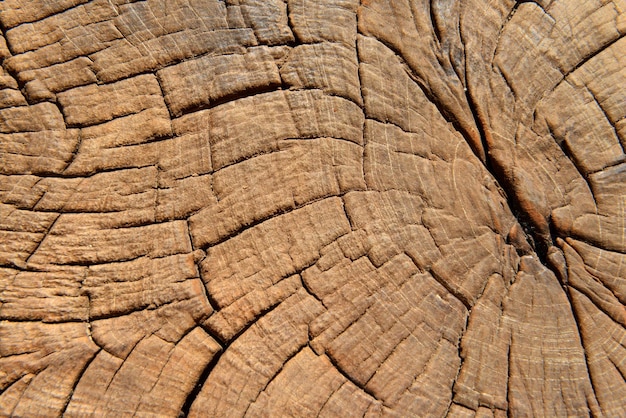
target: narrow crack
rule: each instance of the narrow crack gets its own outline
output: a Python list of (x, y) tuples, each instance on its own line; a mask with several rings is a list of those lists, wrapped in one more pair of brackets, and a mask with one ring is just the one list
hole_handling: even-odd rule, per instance
[[(462, 352), (462, 340), (468, 329), (469, 321), (471, 313), (471, 310), (469, 310), (466, 315), (464, 325), (459, 336), (458, 341), (454, 343), (448, 340), (452, 344), (454, 344), (457, 350), (459, 358), (459, 366), (456, 374), (452, 382), (451, 393), (451, 398), (450, 403), (448, 406), (448, 411), (454, 401), (456, 392), (455, 391), (455, 387), (459, 378), (460, 374), (463, 369), (465, 358)], [(477, 300), (478, 303), (478, 297)]]
[(296, 46), (304, 44), (304, 43), (300, 37), (295, 29), (294, 23), (292, 19), (293, 14), (291, 9), (292, 5), (292, 1), (286, 1), (286, 3), (287, 24), (291, 33), (292, 33), (294, 40), (293, 45), (288, 45), (291, 46)]
[[(12, 417), (17, 416), (15, 413), (15, 409), (17, 409), (21, 403), (21, 402), (24, 397), (24, 395), (28, 390), (35, 380), (38, 374), (47, 369), (43, 367), (43, 369), (35, 371), (29, 373), (27, 374), (32, 374), (33, 376), (27, 384), (23, 391), (20, 394), (13, 406), (9, 415), (7, 416)], [(22, 377), (15, 382), (13, 383), (16, 383), (25, 377), (27, 375), (23, 375)]]
[(609, 49), (618, 42), (626, 37), (626, 34), (621, 34), (606, 43), (599, 48), (590, 53), (585, 56), (573, 67), (567, 72), (563, 75), (563, 79), (567, 78), (571, 74), (575, 72), (596, 56)]
[[(608, 361), (612, 364), (622, 378), (625, 384), (626, 382), (626, 375), (620, 366), (622, 365), (616, 363), (610, 355), (607, 355), (607, 357)], [(595, 394), (595, 390), (594, 388), (594, 392)]]
[(494, 45), (495, 45), (493, 55), (491, 58), (491, 66), (495, 71), (495, 68), (493, 64), (495, 60), (495, 56), (499, 53), (499, 44), (506, 25), (510, 22), (513, 17), (517, 12), (520, 6), (525, 3), (532, 3), (540, 7), (549, 16), (550, 16), (543, 8), (543, 7), (533, 0), (517, 0), (507, 15), (499, 29)]
[[(154, 164), (144, 164), (146, 165), (129, 166), (106, 168), (101, 169), (97, 171), (93, 171), (80, 173), (76, 173), (68, 174), (64, 172), (58, 173), (40, 173), (34, 174), (32, 175), (38, 177), (41, 179), (89, 179), (100, 174), (124, 171), (131, 170), (137, 170), (145, 168), (154, 166)], [(129, 147), (140, 146), (144, 144), (136, 144), (134, 145), (124, 146), (120, 147), (116, 147), (116, 149), (121, 149)], [(16, 174), (13, 176), (21, 176)]]
[(472, 151), (478, 158), (481, 162), (485, 163), (485, 155), (486, 151), (482, 146), (482, 138), (476, 138), (469, 126), (461, 120), (457, 118), (453, 111), (446, 106), (443, 102), (439, 100), (435, 93), (432, 92), (424, 80), (416, 74), (413, 71), (406, 61), (402, 57), (402, 55), (389, 44), (377, 39), (378, 41), (382, 43), (394, 53), (398, 59), (404, 70), (409, 77), (420, 89), (429, 102), (433, 104), (445, 121), (451, 124), (454, 128), (464, 139)]
[[(506, 378), (506, 394), (507, 400), (506, 398), (507, 403), (506, 412), (508, 418), (510, 418), (512, 414), (511, 405), (510, 395), (511, 391), (510, 389), (511, 383), (511, 345), (513, 345), (513, 334), (509, 332), (509, 343), (506, 348), (506, 365), (507, 369)], [(502, 316), (500, 316), (500, 321), (502, 320)]]
[(212, 315), (220, 309), (219, 306), (220, 306), (207, 287), (207, 283), (204, 278), (202, 269), (201, 265), (202, 261), (207, 257), (206, 252), (205, 255), (201, 260), (199, 260), (195, 263), (198, 276), (202, 284), (203, 291), (206, 298), (213, 311)]
[(355, 191), (364, 191), (361, 189), (350, 189), (341, 193), (329, 195), (319, 196), (312, 199), (303, 204), (291, 206), (281, 207), (277, 208), (267, 215), (244, 223), (235, 230), (221, 237), (217, 240), (198, 248), (207, 249), (222, 244), (236, 237), (241, 235), (259, 225), (283, 215), (289, 214), (306, 207), (320, 202), (324, 200), (336, 198), (343, 198), (348, 193)]
[(239, 157), (216, 168), (211, 162), (211, 166), (214, 170), (209, 173), (198, 173), (199, 175), (208, 174), (214, 175), (220, 173), (221, 171), (233, 166), (236, 166), (244, 162), (250, 161), (257, 158), (273, 154), (288, 152), (288, 149), (281, 149), (279, 143), (287, 143), (287, 141), (301, 141), (305, 142), (307, 141), (331, 139), (354, 145), (361, 146), (361, 145), (351, 139), (338, 136), (329, 136), (309, 135), (311, 136), (287, 137), (279, 139), (275, 145), (271, 145), (271, 148), (265, 150), (257, 151), (251, 154), (239, 156)]
[(546, 123), (548, 130), (554, 141), (559, 147), (563, 153), (572, 164), (578, 173), (580, 177), (584, 180), (588, 188), (597, 210), (598, 205), (596, 201), (594, 191), (591, 183), (589, 179), (589, 175), (582, 167), (571, 148), (569, 144), (565, 138), (561, 138), (556, 134), (552, 125), (548, 123)]
[(61, 417), (65, 415), (67, 409), (71, 402), (73, 395), (75, 391), (86, 371), (102, 350), (102, 348), (98, 348), (93, 354), (85, 363), (82, 368), (72, 387), (71, 391), (68, 395), (64, 405), (61, 409), (59, 416)]
[[(48, 5), (40, 8), (40, 10), (45, 10), (51, 14), (46, 14), (38, 19), (30, 20), (27, 19), (17, 23), (6, 29), (9, 30), (25, 24), (35, 24), (43, 21), (49, 18), (60, 15), (79, 8), (84, 8), (85, 4), (91, 0), (79, 0), (72, 5), (66, 8), (62, 8), (59, 10), (55, 10)], [(57, 4), (70, 4), (74, 2), (60, 2)]]
[(622, 144), (620, 136), (615, 125), (615, 122), (611, 120), (608, 113), (604, 106), (600, 102), (594, 93), (589, 87), (590, 86), (585, 86), (586, 89), (593, 98), (596, 104), (602, 113), (612, 130), (618, 145), (619, 145), (623, 156), (626, 152), (624, 148), (624, 144)]
[[(577, 309), (576, 309), (572, 299), (572, 292), (577, 290), (572, 287), (568, 285), (566, 290), (564, 289), (565, 296), (567, 297), (569, 306), (573, 317), (582, 350), (585, 363), (585, 367), (587, 375), (587, 378), (590, 384), (595, 401), (598, 406), (600, 405), (597, 399), (597, 391), (593, 376), (590, 370), (589, 355), (586, 343), (585, 345), (583, 334), (581, 328), (581, 322), (579, 314)], [(589, 412), (593, 417), (593, 412), (591, 409)]]
[(225, 350), (223, 347), (222, 350), (218, 351), (213, 357), (207, 364), (201, 373), (194, 386), (192, 390), (188, 395), (183, 404), (179, 413), (178, 418), (183, 418), (188, 416), (193, 403), (197, 398), (199, 394), (207, 380), (211, 372), (215, 367), (219, 361)]
[[(417, 339), (413, 333), (414, 329), (410, 330), (406, 325), (402, 324), (404, 328), (407, 332), (407, 335), (400, 340), (397, 344), (395, 344), (394, 348), (388, 352), (384, 359), (380, 361), (377, 368), (370, 375), (362, 386), (366, 387), (376, 375), (381, 368), (397, 351), (400, 346), (406, 341), (410, 338)], [(371, 353), (370, 356), (362, 361), (365, 362), (369, 361), (374, 353)], [(371, 306), (365, 311), (368, 312)]]
[(280, 367), (268, 380), (253, 400), (249, 402), (244, 413), (240, 416), (245, 417), (248, 411), (253, 404), (257, 401), (259, 397), (280, 374), (284, 369), (288, 362), (301, 353), (304, 348), (308, 346), (308, 342), (300, 346), (291, 354), (286, 358)]
[[(561, 84), (561, 83), (566, 82), (570, 75), (574, 73), (592, 59), (598, 55), (611, 47), (621, 40), (625, 38), (626, 34), (622, 34), (615, 39), (607, 43), (594, 52), (589, 54), (581, 60), (578, 64), (573, 67), (568, 71), (563, 74), (561, 70), (562, 75), (561, 79), (556, 82), (551, 89), (545, 91), (538, 100), (536, 100), (535, 108), (532, 110), (536, 112), (537, 105), (540, 103), (550, 94), (554, 92)], [(552, 67), (560, 71), (557, 67), (554, 67), (555, 63)]]
[(75, 160), (79, 153), (83, 140), (82, 130), (80, 129), (79, 128), (78, 133), (77, 142), (71, 154), (71, 155), (70, 159), (66, 162), (65, 166), (62, 171), (61, 174), (65, 173), (68, 170)]
[(282, 87), (280, 83), (271, 83), (265, 86), (260, 86), (249, 88), (244, 90), (231, 93), (213, 100), (207, 100), (207, 102), (203, 104), (197, 104), (182, 108), (180, 111), (173, 113), (169, 110), (172, 118), (179, 118), (183, 116), (205, 110), (209, 110), (234, 101), (252, 97), (262, 94), (274, 92), (278, 91), (282, 91)]
[(305, 291), (320, 303), (326, 310), (330, 312), (329, 308), (319, 296), (314, 292), (312, 290), (310, 287), (302, 277), (303, 276), (299, 275), (301, 284)]
[[(593, 306), (609, 318), (613, 318), (613, 314), (608, 311), (593, 300), (593, 294), (589, 294), (589, 291), (583, 288), (572, 283), (567, 283), (563, 286), (567, 289), (571, 288), (577, 291), (589, 299)], [(626, 329), (626, 327), (622, 321), (622, 323), (615, 321), (616, 325), (621, 325), (622, 328)]]
[(455, 297), (458, 301), (462, 303), (469, 312), (472, 307), (471, 301), (464, 295), (453, 289), (447, 281), (436, 273), (431, 267), (426, 270), (430, 275), (430, 276), (448, 291), (448, 293)]
[[(176, 349), (177, 343), (166, 340), (154, 334), (153, 335), (161, 341), (172, 346), (168, 353), (166, 359), (162, 363), (162, 365), (150, 388), (141, 393), (133, 416), (135, 416), (136, 411), (141, 407), (142, 402), (146, 396), (150, 396), (150, 395), (159, 382), (163, 372), (171, 359)], [(179, 342), (184, 338), (184, 334), (180, 339)], [(161, 360), (162, 357), (158, 359)]]
[(217, 331), (208, 328), (204, 325), (201, 326), (208, 334), (218, 342), (221, 347), (221, 351), (216, 354), (203, 370), (194, 388), (187, 397), (179, 414), (179, 418), (186, 417), (188, 416), (191, 406), (198, 396), (202, 388), (205, 384), (210, 374), (214, 369), (222, 356), (232, 344), (239, 340), (240, 337), (252, 327), (256, 325), (264, 317), (269, 313), (275, 310), (283, 301), (280, 301), (275, 304), (265, 309), (257, 316), (255, 320), (250, 322), (231, 338), (227, 340), (221, 337)]
[(163, 87), (163, 82), (161, 77), (159, 73), (159, 71), (155, 71), (151, 73), (154, 77), (157, 82), (157, 84), (159, 87), (160, 93), (166, 108), (169, 114), (170, 124), (170, 128), (172, 132), (174, 131), (172, 127), (172, 121), (176, 116), (173, 112), (170, 105), (166, 99), (166, 96), (165, 91)]
[[(365, 386), (360, 384), (341, 368), (333, 356), (327, 352), (323, 355), (327, 357), (329, 361), (333, 366), (347, 381), (351, 383), (358, 388), (375, 400), (379, 400), (373, 392)], [(380, 401), (382, 402), (384, 406), (384, 402)]]
[(340, 391), (343, 386), (347, 384), (347, 382), (344, 382), (336, 389), (332, 391), (321, 405), (316, 415), (315, 414), (315, 418), (319, 418), (322, 412), (330, 400), (336, 393)]
[(510, 331), (508, 347), (507, 352), (507, 380), (506, 384), (507, 408), (507, 418), (513, 418), (513, 411), (511, 407), (512, 401), (511, 397), (513, 393), (511, 389), (511, 381), (512, 359), (511, 350), (513, 343), (513, 336), (512, 331)]
[(443, 37), (440, 29), (438, 24), (438, 20), (434, 10), (434, 1), (430, 0), (428, 6), (431, 23), (437, 44), (437, 48), (441, 49), (441, 46)]
[(42, 238), (39, 242), (36, 247), (30, 254), (25, 261), (24, 264), (27, 265), (33, 256), (34, 256), (51, 233), (58, 220), (59, 220), (61, 216), (60, 212), (50, 225), (46, 230)]

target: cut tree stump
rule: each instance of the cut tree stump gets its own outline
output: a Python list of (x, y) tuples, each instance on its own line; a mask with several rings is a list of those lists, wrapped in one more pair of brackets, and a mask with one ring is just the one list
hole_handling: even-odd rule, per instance
[(262, 417), (626, 417), (626, 2), (622, 0), (489, 1), (477, 0), (4, 0), (0, 8), (0, 416), (27, 417)]

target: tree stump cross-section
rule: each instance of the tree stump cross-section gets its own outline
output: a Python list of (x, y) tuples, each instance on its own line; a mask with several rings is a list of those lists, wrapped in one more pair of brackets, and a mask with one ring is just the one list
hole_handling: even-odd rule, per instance
[(21, 417), (542, 417), (626, 417), (626, 2), (622, 0), (203, 0), (3, 0), (0, 9), (0, 416)]

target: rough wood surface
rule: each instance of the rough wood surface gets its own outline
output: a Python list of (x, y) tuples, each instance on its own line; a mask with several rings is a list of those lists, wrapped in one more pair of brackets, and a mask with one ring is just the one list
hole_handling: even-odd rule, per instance
[(439, 0), (3, 0), (0, 9), (0, 416), (30, 417), (131, 416), (471, 417), (578, 416), (613, 417), (626, 415), (626, 0), (519, 0)]

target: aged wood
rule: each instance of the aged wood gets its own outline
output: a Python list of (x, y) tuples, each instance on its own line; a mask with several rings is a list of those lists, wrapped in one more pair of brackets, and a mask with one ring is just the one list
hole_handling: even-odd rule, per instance
[(31, 417), (126, 416), (474, 417), (571, 416), (626, 417), (626, 1), (622, 0), (486, 1), (478, 0), (145, 0), (4, 0), (0, 6), (0, 416)]

